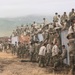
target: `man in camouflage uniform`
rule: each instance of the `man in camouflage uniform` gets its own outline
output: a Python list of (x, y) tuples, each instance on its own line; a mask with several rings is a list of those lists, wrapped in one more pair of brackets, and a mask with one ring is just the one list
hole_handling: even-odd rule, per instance
[(29, 47), (30, 59), (31, 63), (33, 61), (34, 55), (34, 50), (33, 43), (31, 43)]
[(47, 60), (46, 58), (46, 65), (48, 66), (50, 62), (52, 51), (52, 46), (49, 40), (46, 47), (47, 50), (46, 55)]
[(21, 43), (19, 41), (18, 45), (17, 56), (18, 57), (20, 58), (21, 56), (20, 57), (21, 51), (20, 53), (21, 49)]
[(18, 57), (20, 58), (24, 58), (24, 44), (23, 43), (19, 43), (17, 54)]
[(37, 40), (35, 43), (35, 54), (34, 55), (36, 63), (38, 61), (38, 57), (39, 49), (39, 44)]
[(13, 55), (16, 55), (17, 51), (18, 46), (17, 48), (17, 42), (15, 42), (15, 46), (13, 43), (12, 45), (12, 49), (11, 50)]
[(21, 51), (21, 58), (24, 58), (25, 52), (25, 46), (26, 45), (22, 44)]
[(62, 59), (63, 61), (66, 57), (67, 59), (67, 51), (64, 44), (63, 46), (62, 44), (62, 52), (61, 57), (62, 55)]

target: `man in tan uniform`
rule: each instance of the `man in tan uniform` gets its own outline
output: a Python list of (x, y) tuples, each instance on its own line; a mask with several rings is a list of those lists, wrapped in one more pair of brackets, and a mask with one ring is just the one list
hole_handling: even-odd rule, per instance
[(67, 19), (68, 21), (68, 17), (65, 11), (64, 13), (61, 17), (61, 21), (62, 23), (66, 22)]
[(75, 13), (74, 9), (72, 9), (72, 10), (69, 14), (69, 20), (71, 20)]

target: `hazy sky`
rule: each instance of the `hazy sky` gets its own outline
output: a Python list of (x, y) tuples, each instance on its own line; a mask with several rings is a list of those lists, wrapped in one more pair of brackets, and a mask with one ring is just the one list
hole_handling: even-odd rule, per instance
[(25, 16), (34, 14), (43, 15), (54, 15), (55, 12), (59, 12), (61, 15), (64, 11), (68, 12), (71, 11), (72, 8), (75, 8), (75, 0), (0, 0), (0, 17), (14, 17)]

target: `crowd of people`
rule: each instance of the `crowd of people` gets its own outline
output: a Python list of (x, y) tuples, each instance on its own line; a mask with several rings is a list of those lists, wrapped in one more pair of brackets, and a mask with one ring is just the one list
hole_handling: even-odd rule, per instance
[(75, 58), (75, 11), (73, 8), (72, 10), (69, 14), (68, 16), (66, 12), (63, 13), (63, 15), (59, 15), (58, 13), (55, 13), (55, 16), (53, 18), (53, 22), (51, 23), (46, 23), (46, 19), (44, 17), (43, 19), (44, 21), (45, 22), (39, 25), (35, 22), (31, 25), (21, 25), (21, 27), (17, 27), (15, 31), (14, 29), (12, 36), (16, 36), (20, 37), (18, 36), (23, 35), (27, 36), (26, 35), (30, 36), (30, 38), (31, 38), (29, 43), (25, 43), (25, 40), (23, 43), (19, 42), (18, 41), (18, 46), (16, 42), (15, 41), (15, 45), (12, 45), (12, 50), (11, 48), (12, 54), (16, 55), (15, 54), (20, 58), (25, 58), (25, 54), (27, 54), (29, 57), (31, 62), (38, 62), (40, 67), (44, 67), (50, 65), (52, 65), (54, 69), (57, 69), (59, 65), (65, 64), (64, 61), (64, 59), (67, 59), (67, 49), (65, 45), (63, 44), (62, 43), (61, 36), (61, 32), (66, 30), (69, 32), (64, 36), (68, 36), (65, 38), (67, 38), (69, 42), (68, 42), (67, 46), (68, 45), (70, 61), (70, 63), (72, 70), (74, 70)]

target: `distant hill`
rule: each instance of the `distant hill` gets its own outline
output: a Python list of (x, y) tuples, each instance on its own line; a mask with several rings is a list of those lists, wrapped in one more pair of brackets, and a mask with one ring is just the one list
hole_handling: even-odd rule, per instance
[(34, 21), (38, 23), (42, 23), (43, 22), (43, 18), (45, 18), (49, 21), (51, 22), (52, 21), (52, 17), (50, 16), (40, 16), (36, 15), (38, 16), (34, 15), (30, 15), (28, 16), (23, 17), (11, 18), (0, 18), (0, 36), (6, 36), (10, 35), (13, 29), (15, 29), (16, 26), (19, 26), (23, 24), (25, 25), (28, 24), (28, 25), (33, 23)]

